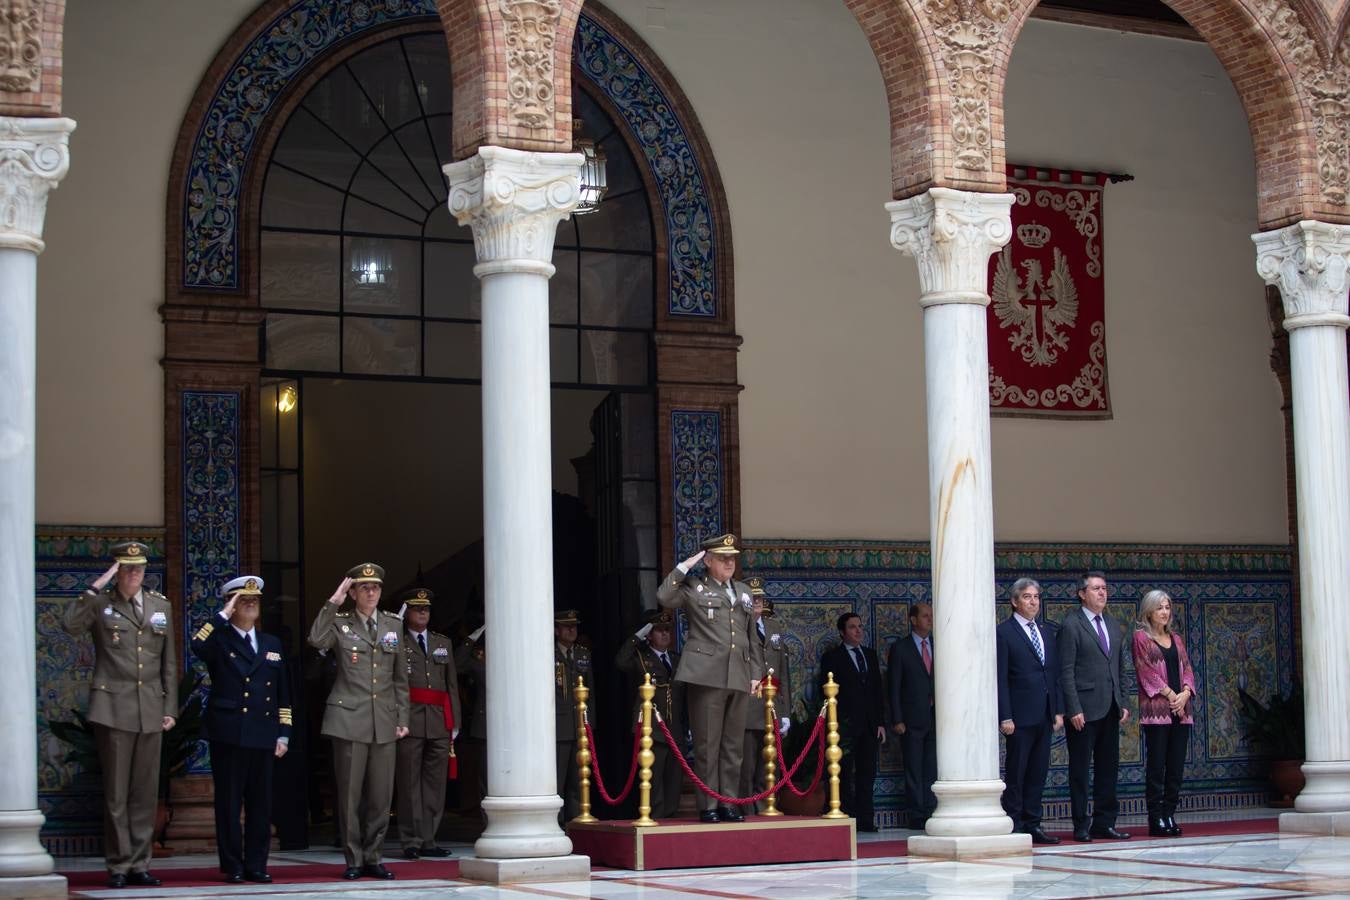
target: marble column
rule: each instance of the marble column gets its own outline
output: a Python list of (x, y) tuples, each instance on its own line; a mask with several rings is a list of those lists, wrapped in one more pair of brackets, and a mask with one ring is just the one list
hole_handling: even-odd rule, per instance
[(465, 877), (494, 882), (589, 878), (589, 858), (571, 855), (572, 844), (557, 823), (560, 800), (555, 769), (549, 309), (548, 284), (556, 228), (578, 204), (581, 154), (538, 153), (485, 145), (471, 158), (443, 167), (449, 182), (448, 208), (461, 224), (472, 227), (482, 291), (482, 383), (488, 795), (482, 803), (489, 824), (475, 845), (475, 857), (461, 862)]
[(981, 194), (934, 187), (924, 194), (885, 205), (891, 217), (891, 244), (917, 260), (923, 308), (934, 630), (934, 665), (938, 776), (934, 789), (939, 805), (927, 824), (925, 835), (909, 839), (911, 854), (959, 858), (1028, 852), (1030, 835), (1012, 833), (1012, 822), (1001, 809), (995, 674), (995, 619), (991, 612), (995, 596), (986, 317), (989, 256), (1010, 240), (1012, 194)]
[(76, 124), (67, 118), (0, 118), (0, 385), (0, 519), (0, 629), (10, 637), (10, 667), (7, 689), (0, 693), (0, 758), (5, 762), (0, 778), (0, 896), (66, 896), (66, 879), (53, 874), (53, 861), (37, 838), (44, 819), (37, 807), (37, 745), (33, 726), (36, 716), (35, 582), (35, 492), (36, 276), (47, 197), (65, 175), (69, 166), (68, 139)]
[(1281, 292), (1289, 337), (1301, 595), (1300, 602), (1306, 743), (1305, 787), (1295, 801), (1295, 812), (1281, 815), (1281, 830), (1350, 834), (1350, 722), (1345, 715), (1350, 702), (1350, 604), (1344, 602), (1350, 571), (1350, 408), (1346, 342), (1350, 257), (1350, 226), (1304, 220), (1282, 229), (1253, 235), (1259, 275)]

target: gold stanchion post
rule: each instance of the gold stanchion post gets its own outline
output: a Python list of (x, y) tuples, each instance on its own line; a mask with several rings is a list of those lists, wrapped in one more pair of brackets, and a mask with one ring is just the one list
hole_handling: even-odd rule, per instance
[(840, 686), (834, 681), (832, 671), (827, 676), (827, 681), (822, 690), (826, 698), (827, 716), (826, 759), (828, 760), (829, 786), (829, 809), (822, 817), (829, 819), (847, 818), (846, 814), (840, 810), (840, 777), (842, 751), (839, 746), (838, 716), (837, 711), (837, 696)]
[(652, 702), (657, 689), (651, 682), (651, 674), (644, 675), (644, 683), (638, 687), (641, 700), (641, 733), (638, 758), (640, 768), (638, 773), (639, 815), (631, 824), (639, 827), (654, 826), (659, 823), (650, 817), (651, 807), (651, 785), (652, 767), (655, 757), (652, 750), (653, 714), (654, 706)]
[[(762, 757), (765, 765), (765, 789), (771, 791), (776, 783), (776, 767), (777, 751), (775, 739), (775, 727), (776, 719), (775, 700), (777, 689), (774, 679), (774, 671), (771, 667), (768, 671), (763, 690), (765, 701), (765, 735), (763, 743)], [(767, 796), (762, 816), (782, 816), (782, 812), (776, 808), (776, 795), (771, 793)]]
[(578, 736), (577, 741), (576, 761), (579, 768), (579, 790), (580, 812), (571, 822), (576, 823), (592, 823), (598, 821), (590, 812), (590, 781), (592, 756), (585, 727), (587, 704), (589, 690), (585, 685), (583, 677), (578, 676), (576, 686), (573, 690), (576, 710), (576, 719)]

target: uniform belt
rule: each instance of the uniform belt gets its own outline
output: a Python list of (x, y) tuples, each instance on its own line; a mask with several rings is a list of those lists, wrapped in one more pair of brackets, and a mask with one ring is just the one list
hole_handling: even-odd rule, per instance
[(410, 702), (442, 707), (444, 720), (447, 729), (451, 735), (451, 743), (448, 761), (448, 775), (450, 779), (457, 779), (457, 759), (455, 755), (453, 739), (455, 726), (453, 711), (450, 695), (444, 691), (413, 687), (409, 689)]

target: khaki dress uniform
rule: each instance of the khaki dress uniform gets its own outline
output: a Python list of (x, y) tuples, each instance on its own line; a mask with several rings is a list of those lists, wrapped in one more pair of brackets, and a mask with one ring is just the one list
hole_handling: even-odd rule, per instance
[(463, 642), (454, 649), (457, 675), (463, 680), (469, 693), (470, 708), (456, 748), (460, 769), (461, 814), (482, 816), (481, 801), (487, 794), (486, 773), (486, 682), (485, 647), (481, 641), (471, 639)]
[[(338, 832), (348, 867), (379, 866), (393, 798), (396, 755), (396, 727), (407, 727), (409, 720), (408, 673), (401, 645), (402, 621), (397, 616), (377, 609), (367, 624), (355, 610), (339, 612), (335, 604), (325, 602), (313, 623), (308, 639), (312, 647), (334, 653), (337, 662), (336, 679), (327, 699), (321, 733), (332, 738), (337, 798)], [(383, 568), (365, 563), (347, 574), (355, 580), (383, 580)]]
[[(688, 631), (675, 680), (687, 685), (688, 709), (695, 750), (694, 770), (707, 786), (721, 794), (734, 796), (739, 786), (750, 683), (763, 676), (763, 649), (758, 641), (749, 639), (754, 627), (750, 588), (739, 580), (723, 586), (709, 577), (686, 574), (677, 566), (661, 583), (656, 597), (662, 608), (684, 608)], [(735, 553), (735, 536), (728, 534), (703, 542), (710, 553)], [(700, 811), (714, 810), (718, 802), (700, 791), (697, 797)]]
[[(765, 598), (762, 616), (755, 626), (753, 640), (759, 641), (763, 650), (766, 679), (771, 669), (776, 684), (775, 713), (777, 718), (790, 717), (791, 703), (791, 683), (786, 638), (774, 614), (772, 601)], [(747, 705), (747, 716), (739, 791), (740, 796), (751, 796), (764, 789), (765, 766), (763, 757), (766, 699), (762, 693), (759, 697), (752, 695)], [(762, 580), (756, 577), (749, 580), (753, 597), (763, 597)], [(777, 764), (779, 774), (794, 760), (779, 760)], [(758, 810), (763, 801), (746, 810)]]
[[(93, 724), (104, 783), (104, 848), (108, 871), (114, 875), (145, 872), (149, 868), (158, 791), (164, 716), (178, 717), (177, 679), (178, 669), (171, 604), (162, 594), (144, 588), (130, 600), (120, 595), (113, 582), (102, 591), (87, 590), (65, 608), (63, 626), (72, 636), (90, 632), (96, 653), (87, 719)], [(135, 541), (113, 546), (114, 559), (125, 565), (146, 565), (145, 546)]]
[[(565, 822), (580, 814), (579, 772), (576, 760), (576, 742), (578, 727), (573, 691), (579, 677), (584, 679), (588, 688), (594, 690), (592, 663), (589, 648), (574, 643), (570, 650), (555, 642), (555, 717), (557, 784), (559, 793), (564, 802), (561, 814)], [(576, 610), (565, 610), (555, 614), (555, 625), (576, 625), (579, 621)]]
[[(615, 668), (629, 676), (628, 687), (635, 700), (630, 721), (640, 729), (641, 697), (637, 690), (646, 675), (650, 675), (655, 691), (652, 704), (677, 742), (681, 742), (686, 732), (685, 717), (685, 686), (673, 677), (679, 666), (679, 654), (670, 649), (665, 653), (671, 665), (668, 671), (659, 654), (646, 640), (635, 637), (621, 646), (615, 659)], [(678, 810), (682, 780), (682, 769), (663, 732), (653, 716), (652, 750), (655, 756), (651, 779), (651, 817), (661, 819), (673, 817)], [(667, 611), (661, 611), (667, 622), (674, 617)]]
[[(430, 855), (439, 855), (435, 837), (444, 812), (446, 788), (453, 735), (445, 720), (445, 706), (429, 703), (432, 696), (448, 701), (455, 730), (462, 728), (461, 708), (452, 642), (445, 636), (426, 630), (420, 636), (405, 628), (403, 649), (410, 692), (427, 692), (427, 702), (410, 701), (409, 734), (398, 741), (396, 787), (399, 840), (406, 851), (428, 850)], [(416, 588), (404, 595), (408, 607), (429, 606), (434, 595), (428, 589)]]

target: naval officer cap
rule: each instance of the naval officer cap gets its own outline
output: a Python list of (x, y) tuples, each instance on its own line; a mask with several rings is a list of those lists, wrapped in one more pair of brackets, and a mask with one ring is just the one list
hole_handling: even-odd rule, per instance
[(409, 607), (430, 607), (434, 598), (434, 591), (421, 587), (414, 587), (401, 592), (394, 600), (400, 602)]
[(737, 539), (735, 535), (729, 533), (705, 540), (700, 544), (701, 548), (708, 553), (720, 555), (736, 555), (740, 552), (736, 545)]
[(116, 562), (125, 565), (147, 565), (147, 547), (144, 542), (132, 540), (116, 543), (109, 548), (111, 554)]
[(355, 584), (366, 583), (372, 583), (383, 584), (385, 571), (381, 566), (367, 562), (353, 567), (346, 573), (346, 577), (351, 579)]
[(220, 591), (220, 596), (225, 597), (237, 592), (241, 597), (260, 597), (265, 583), (261, 577), (250, 575), (244, 575), (231, 580), (223, 585)]

